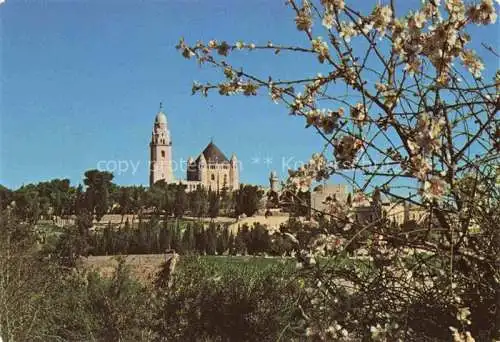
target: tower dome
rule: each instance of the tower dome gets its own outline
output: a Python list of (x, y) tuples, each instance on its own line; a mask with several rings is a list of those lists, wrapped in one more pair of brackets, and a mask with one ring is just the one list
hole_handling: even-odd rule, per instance
[(158, 112), (155, 119), (155, 123), (162, 124), (167, 124), (167, 119), (165, 114), (161, 111), (159, 112)]
[(163, 111), (162, 103), (160, 103), (160, 107), (155, 119), (155, 123), (162, 124), (167, 124), (167, 118), (164, 112)]

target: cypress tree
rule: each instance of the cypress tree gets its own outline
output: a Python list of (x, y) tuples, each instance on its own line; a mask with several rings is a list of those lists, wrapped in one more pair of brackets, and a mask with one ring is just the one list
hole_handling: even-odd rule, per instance
[(206, 235), (205, 230), (203, 224), (199, 223), (195, 223), (195, 248), (197, 252), (201, 255), (204, 255), (206, 252), (207, 241), (206, 240)]
[(229, 255), (234, 255), (236, 254), (235, 245), (235, 237), (232, 231), (229, 232), (228, 243), (228, 251)]
[(166, 250), (171, 248), (171, 241), (172, 235), (171, 235), (168, 227), (168, 223), (164, 220), (162, 227), (160, 228), (159, 235), (159, 243), (160, 253), (164, 253)]
[(247, 249), (245, 236), (243, 232), (240, 228), (238, 228), (238, 232), (235, 238), (235, 254), (245, 255)]
[(229, 237), (229, 231), (227, 226), (225, 226), (220, 232), (220, 234), (218, 234), (217, 241), (217, 253), (220, 255), (224, 254), (227, 250), (228, 249)]
[(194, 231), (191, 225), (187, 225), (186, 229), (185, 229), (182, 237), (182, 241), (183, 249), (184, 253), (191, 253), (194, 251), (195, 247), (195, 242)]
[(209, 255), (214, 255), (216, 254), (217, 240), (217, 235), (215, 223), (210, 223), (208, 228), (209, 229), (205, 230), (206, 234), (206, 243), (207, 241), (206, 249), (206, 253)]
[(171, 248), (175, 250), (177, 253), (182, 254), (184, 253), (181, 237), (180, 230), (177, 225), (172, 225), (171, 227), (172, 237)]

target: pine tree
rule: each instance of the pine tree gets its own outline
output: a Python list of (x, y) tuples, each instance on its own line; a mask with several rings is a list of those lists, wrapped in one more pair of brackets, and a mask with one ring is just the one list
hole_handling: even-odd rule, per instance
[(99, 221), (108, 211), (110, 204), (110, 195), (112, 184), (113, 174), (106, 171), (90, 170), (85, 172), (85, 176), (84, 183), (87, 187), (85, 194), (87, 207), (90, 212), (95, 215), (96, 220)]

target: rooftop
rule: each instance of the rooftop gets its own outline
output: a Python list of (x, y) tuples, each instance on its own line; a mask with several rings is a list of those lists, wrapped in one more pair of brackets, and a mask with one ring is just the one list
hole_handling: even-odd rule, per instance
[[(224, 163), (229, 163), (229, 160), (227, 158), (217, 146), (212, 142), (211, 141), (203, 151), (202, 153), (207, 162), (207, 163), (211, 164)], [(196, 159), (196, 163), (199, 163), (201, 157), (201, 153), (200, 156)]]

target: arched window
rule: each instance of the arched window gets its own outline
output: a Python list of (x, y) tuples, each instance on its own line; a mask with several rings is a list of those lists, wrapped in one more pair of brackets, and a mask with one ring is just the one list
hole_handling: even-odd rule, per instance
[(227, 183), (227, 174), (225, 174), (224, 177), (224, 183)]
[(215, 176), (213, 173), (211, 176), (211, 180), (214, 181), (215, 180)]
[(164, 158), (165, 156), (165, 151), (161, 151), (161, 157)]

